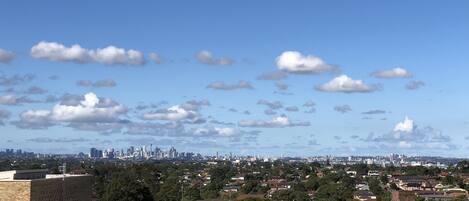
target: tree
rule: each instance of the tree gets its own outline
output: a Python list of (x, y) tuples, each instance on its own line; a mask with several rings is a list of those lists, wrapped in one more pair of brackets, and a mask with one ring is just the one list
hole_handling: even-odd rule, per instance
[(247, 181), (246, 181), (244, 185), (241, 187), (241, 191), (246, 194), (250, 193), (255, 191), (258, 184), (257, 181), (253, 180), (249, 180)]
[(390, 186), (391, 189), (394, 190), (400, 190), (400, 189), (395, 183), (391, 183)]
[(350, 200), (353, 196), (353, 188), (349, 188), (340, 183), (328, 183), (330, 184), (323, 185), (318, 188), (316, 196), (315, 195), (316, 200), (327, 201), (333, 200), (338, 201), (343, 201)]
[(306, 201), (310, 200), (307, 194), (303, 193), (305, 192), (290, 190), (282, 190), (275, 192), (272, 196), (272, 200), (281, 201), (294, 201), (292, 200), (299, 201)]
[(383, 175), (380, 177), (380, 181), (384, 184), (387, 184), (389, 181), (389, 177), (388, 179), (387, 175)]
[(103, 201), (153, 201), (152, 195), (147, 187), (140, 181), (136, 180), (136, 176), (125, 173), (121, 173), (114, 176), (110, 183), (107, 187), (103, 196)]
[(309, 178), (306, 183), (305, 186), (307, 190), (314, 190), (314, 191), (318, 189), (320, 185), (319, 182), (319, 178), (314, 176), (313, 176)]
[(202, 199), (200, 195), (200, 191), (199, 188), (195, 187), (192, 187), (190, 188), (186, 191), (184, 192), (184, 196), (183, 200), (186, 201), (193, 201), (200, 200)]

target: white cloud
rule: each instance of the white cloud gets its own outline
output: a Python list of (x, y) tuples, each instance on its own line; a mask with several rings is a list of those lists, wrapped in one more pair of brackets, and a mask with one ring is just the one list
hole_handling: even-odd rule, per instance
[(0, 96), (0, 104), (7, 105), (13, 105), (17, 104), (17, 99), (14, 95), (8, 94), (6, 95), (4, 95)]
[(195, 111), (187, 110), (179, 105), (175, 105), (163, 111), (152, 112), (146, 113), (143, 116), (144, 119), (149, 120), (159, 120), (176, 121), (193, 118), (197, 116), (197, 114)]
[(113, 122), (118, 120), (118, 116), (127, 112), (127, 109), (123, 106), (112, 101), (113, 100), (102, 98), (104, 99), (100, 99), (93, 93), (88, 93), (84, 95), (84, 99), (78, 105), (72, 106), (58, 104), (53, 107), (51, 115), (51, 119), (56, 121), (73, 122)]
[(82, 63), (89, 63), (93, 62), (100, 63), (108, 65), (133, 65), (133, 66), (145, 64), (144, 54), (136, 50), (131, 49), (127, 50), (113, 46), (108, 46), (101, 49), (99, 48), (95, 50), (86, 49), (77, 44), (67, 47), (59, 43), (42, 41), (32, 47), (30, 53), (32, 57), (40, 59), (45, 59), (53, 61), (69, 62)]
[(4, 63), (7, 64), (11, 62), (15, 57), (15, 54), (11, 52), (0, 48), (0, 63)]
[(5, 95), (1, 95), (0, 98), (0, 104), (5, 105), (19, 105), (25, 103), (35, 103), (39, 101), (32, 100), (26, 96), (18, 97), (12, 94), (7, 94)]
[(211, 65), (230, 65), (234, 63), (235, 62), (231, 59), (226, 57), (218, 58), (214, 58), (211, 52), (204, 50), (202, 50), (196, 54), (196, 59), (201, 63)]
[(263, 121), (265, 120), (242, 120), (237, 123), (241, 127), (264, 127), (269, 128), (280, 127), (284, 127), (303, 126), (310, 126), (309, 122), (304, 122), (294, 123), (290, 121), (288, 117), (284, 116), (280, 116), (276, 117), (272, 118), (274, 119)]
[(382, 70), (374, 72), (371, 74), (373, 77), (380, 78), (407, 78), (412, 77), (412, 74), (410, 72), (403, 68), (397, 67), (399, 68), (395, 68), (388, 70)]
[(413, 131), (414, 129), (414, 124), (413, 120), (409, 118), (406, 116), (403, 122), (400, 122), (396, 124), (393, 130), (395, 132), (404, 132), (409, 133)]
[(87, 123), (91, 124), (102, 123), (109, 123), (118, 122), (120, 116), (127, 113), (127, 109), (123, 106), (107, 98), (99, 98), (93, 93), (88, 93), (83, 96), (83, 100), (74, 104), (68, 105), (61, 103), (56, 104), (51, 110), (28, 110), (20, 114), (20, 120), (13, 123), (21, 128), (45, 128), (58, 123)]
[(325, 92), (332, 92), (353, 93), (357, 93), (355, 92), (364, 93), (371, 92), (377, 90), (377, 87), (375, 86), (365, 84), (362, 80), (354, 80), (346, 75), (341, 75), (324, 84), (315, 87), (316, 89), (317, 90)]
[(51, 112), (48, 110), (29, 110), (22, 112), (20, 115), (20, 121), (13, 122), (13, 124), (20, 128), (29, 129), (44, 129), (54, 125), (50, 120), (50, 116)]
[(295, 51), (286, 51), (276, 58), (276, 64), (278, 69), (286, 71), (292, 73), (304, 74), (311, 73), (315, 74), (316, 73), (320, 73), (334, 70), (334, 67), (333, 67), (320, 58), (313, 55), (303, 55), (299, 52)]
[(451, 142), (451, 137), (445, 135), (439, 130), (433, 128), (429, 126), (420, 128), (416, 125), (412, 119), (406, 117), (403, 121), (397, 123), (392, 131), (378, 136), (371, 134), (364, 141), (371, 142), (377, 142), (384, 146), (412, 149), (451, 149), (455, 147)]
[(232, 137), (238, 135), (239, 133), (236, 129), (229, 127), (214, 127), (212, 128), (195, 128), (192, 133), (196, 136), (206, 136), (225, 137)]

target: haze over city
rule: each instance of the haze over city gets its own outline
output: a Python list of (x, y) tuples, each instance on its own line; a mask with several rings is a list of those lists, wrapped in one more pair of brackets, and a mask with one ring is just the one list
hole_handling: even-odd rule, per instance
[(152, 145), (168, 149), (173, 146), (179, 151), (205, 154), (228, 153), (273, 156), (351, 155), (383, 155), (392, 153), (432, 156), (468, 157), (469, 119), (467, 76), (469, 72), (469, 2), (465, 1), (359, 1), (175, 1), (167, 2), (141, 1), (132, 3), (95, 1), (66, 2), (46, 1), (12, 1), (0, 8), (0, 149), (12, 148), (43, 153), (69, 153), (88, 152), (91, 147), (124, 149), (130, 146)]

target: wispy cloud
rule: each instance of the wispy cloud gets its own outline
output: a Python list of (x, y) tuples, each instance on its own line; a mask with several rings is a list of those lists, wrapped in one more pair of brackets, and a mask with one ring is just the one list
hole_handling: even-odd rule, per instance
[(234, 60), (230, 58), (226, 57), (217, 58), (213, 57), (212, 53), (206, 50), (202, 50), (196, 54), (196, 58), (200, 63), (210, 65), (230, 65), (234, 63)]
[(378, 78), (408, 78), (412, 77), (412, 74), (407, 70), (403, 68), (399, 67), (388, 70), (381, 70), (371, 73), (371, 76)]
[(14, 53), (0, 48), (0, 63), (8, 64), (9, 63), (15, 58), (15, 54)]
[(253, 89), (253, 86), (247, 81), (239, 81), (238, 83), (234, 84), (228, 84), (224, 82), (214, 82), (209, 84), (206, 88), (217, 90), (224, 90), (228, 91), (244, 89)]

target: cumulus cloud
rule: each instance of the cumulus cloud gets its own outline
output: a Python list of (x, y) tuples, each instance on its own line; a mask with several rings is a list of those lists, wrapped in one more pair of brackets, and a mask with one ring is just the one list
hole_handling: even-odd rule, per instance
[(33, 100), (25, 96), (17, 97), (16, 95), (12, 94), (8, 94), (4, 95), (0, 95), (0, 104), (5, 105), (20, 105), (26, 103), (36, 103), (40, 101)]
[(145, 64), (145, 60), (143, 54), (139, 51), (131, 49), (127, 50), (113, 46), (108, 46), (104, 48), (100, 48), (93, 50), (84, 48), (77, 44), (68, 47), (59, 43), (53, 42), (42, 41), (35, 45), (31, 48), (30, 53), (33, 58), (42, 59), (46, 59), (52, 61), (68, 62), (81, 63), (99, 63), (109, 65), (122, 65), (139, 66)]
[(260, 105), (264, 105), (268, 107), (273, 110), (279, 109), (283, 107), (283, 104), (279, 101), (270, 101), (262, 99), (260, 100), (258, 100), (257, 104)]
[(143, 118), (147, 120), (159, 120), (174, 121), (178, 121), (186, 119), (190, 119), (194, 118), (199, 115), (194, 111), (188, 110), (178, 105), (175, 105), (164, 110), (160, 110), (155, 112), (150, 112), (143, 114)]
[(201, 107), (205, 106), (209, 106), (211, 105), (209, 101), (207, 100), (189, 100), (187, 101), (180, 106), (183, 108), (189, 110), (198, 111)]
[(159, 54), (152, 52), (148, 54), (149, 58), (149, 59), (157, 64), (161, 64), (164, 63), (164, 60)]
[(0, 63), (4, 63), (7, 64), (11, 62), (15, 57), (15, 54), (11, 52), (0, 48)]
[(306, 126), (310, 126), (310, 122), (291, 122), (288, 117), (284, 116), (279, 116), (269, 120), (242, 120), (237, 123), (241, 127), (249, 127), (270, 128), (281, 128), (285, 127)]
[(47, 110), (29, 110), (22, 112), (20, 115), (20, 119), (21, 120), (12, 122), (12, 124), (16, 125), (18, 128), (27, 129), (45, 129), (49, 127), (54, 125), (54, 124), (50, 119), (51, 112)]
[(0, 75), (0, 85), (5, 86), (11, 86), (25, 83), (33, 80), (36, 77), (32, 74), (17, 74), (12, 76)]
[(9, 95), (4, 95), (0, 96), (0, 104), (7, 105), (15, 105), (17, 103), (16, 98), (14, 95), (8, 94)]
[(425, 83), (423, 81), (413, 80), (414, 81), (409, 81), (405, 86), (406, 89), (409, 90), (415, 90), (419, 89), (424, 86), (425, 86)]
[(177, 122), (185, 123), (198, 124), (204, 123), (207, 121), (200, 115), (199, 111), (201, 107), (210, 105), (210, 102), (206, 100), (190, 100), (180, 105), (175, 105), (166, 109), (162, 109), (154, 111), (147, 112), (143, 114), (143, 119), (148, 120), (159, 120)]
[(403, 122), (400, 122), (396, 124), (393, 131), (396, 132), (405, 132), (409, 133), (413, 131), (414, 129), (414, 124), (413, 120), (409, 118), (406, 116)]
[(216, 90), (231, 90), (248, 89), (253, 89), (252, 85), (249, 82), (245, 81), (240, 81), (236, 84), (227, 84), (223, 82), (214, 82), (209, 84), (206, 88), (208, 88)]
[(241, 132), (236, 129), (229, 127), (203, 127), (201, 128), (196, 128), (192, 130), (193, 135), (199, 137), (203, 137), (201, 136), (208, 137), (206, 136), (213, 137), (236, 137), (234, 136), (241, 134), (239, 133)]
[(79, 80), (75, 83), (79, 86), (84, 87), (91, 87), (102, 88), (107, 87), (105, 88), (111, 87), (115, 87), (117, 84), (114, 80), (110, 79), (107, 79), (103, 80), (99, 80), (95, 82), (94, 82), (90, 80)]
[(388, 70), (381, 70), (371, 73), (371, 76), (378, 78), (407, 78), (412, 77), (412, 74), (407, 70), (403, 68), (397, 67), (399, 68), (395, 68)]
[(403, 148), (410, 149), (408, 148), (423, 149), (450, 149), (455, 147), (451, 142), (451, 138), (440, 131), (429, 126), (421, 128), (416, 125), (412, 119), (406, 117), (403, 121), (396, 124), (391, 132), (381, 135), (376, 136), (373, 134), (371, 134), (364, 140), (373, 142), (384, 143), (388, 146), (394, 146), (399, 148)]
[(324, 72), (333, 71), (335, 68), (324, 61), (320, 58), (313, 55), (303, 55), (299, 52), (295, 51), (286, 51), (276, 58), (276, 64), (279, 70), (285, 71), (290, 73), (303, 74), (315, 74)]
[(50, 110), (29, 110), (25, 111), (20, 114), (20, 120), (14, 123), (16, 125), (21, 128), (31, 128), (42, 129), (58, 123), (111, 123), (120, 121), (119, 117), (127, 113), (127, 108), (124, 106), (108, 98), (99, 98), (93, 93), (88, 93), (79, 98), (73, 96), (67, 97), (63, 97), (61, 102), (57, 104)]
[(376, 90), (377, 90), (377, 86), (373, 85), (369, 85), (365, 84), (362, 80), (354, 80), (346, 75), (341, 75), (324, 84), (316, 86), (315, 89), (319, 91), (328, 92), (332, 92), (353, 93), (365, 93), (372, 92)]
[(276, 81), (284, 79), (288, 77), (288, 74), (286, 72), (282, 71), (274, 71), (272, 72), (266, 72), (257, 77), (258, 80), (272, 80)]
[(347, 113), (352, 111), (352, 108), (348, 105), (337, 105), (339, 106), (335, 106), (334, 109), (336, 111), (342, 113), (342, 114)]
[(204, 50), (202, 50), (196, 54), (196, 60), (203, 64), (214, 65), (230, 65), (234, 63), (234, 61), (230, 58), (225, 57), (217, 58), (213, 57), (211, 52)]

